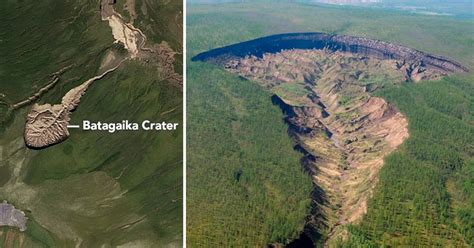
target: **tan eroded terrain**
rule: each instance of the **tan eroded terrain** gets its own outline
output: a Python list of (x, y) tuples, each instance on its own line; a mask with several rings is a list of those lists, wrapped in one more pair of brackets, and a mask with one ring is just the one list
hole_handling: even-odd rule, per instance
[(174, 65), (176, 52), (175, 52), (164, 42), (147, 47), (147, 37), (141, 30), (133, 26), (133, 21), (136, 17), (135, 6), (135, 1), (128, 0), (125, 6), (127, 12), (131, 15), (131, 19), (130, 23), (125, 22), (123, 17), (119, 13), (115, 11), (113, 5), (108, 4), (107, 0), (102, 0), (101, 10), (102, 20), (107, 21), (112, 31), (116, 43), (122, 44), (128, 52), (131, 59), (138, 59), (147, 63), (153, 62), (157, 64), (164, 80), (168, 80), (182, 87), (182, 76), (174, 71)]
[[(395, 60), (382, 60), (343, 53), (323, 50), (286, 50), (276, 54), (264, 54), (262, 58), (248, 57), (228, 62), (225, 68), (244, 77), (255, 81), (274, 93), (274, 102), (280, 106), (286, 115), (286, 120), (298, 147), (305, 155), (302, 161), (304, 167), (313, 175), (314, 183), (323, 190), (323, 195), (314, 196), (314, 206), (325, 216), (324, 221), (315, 215), (308, 223), (326, 234), (329, 240), (344, 236), (344, 224), (357, 222), (367, 211), (367, 202), (377, 181), (378, 176), (384, 157), (396, 149), (408, 136), (407, 121), (404, 116), (382, 98), (374, 97), (370, 93), (385, 84), (405, 81), (406, 73)], [(424, 71), (423, 78), (434, 78), (439, 76), (436, 72)]]
[(64, 140), (69, 136), (68, 127), (72, 111), (74, 111), (79, 104), (82, 97), (93, 82), (102, 78), (115, 70), (120, 66), (121, 63), (99, 75), (88, 80), (82, 84), (70, 90), (62, 99), (61, 104), (52, 105), (48, 104), (38, 105), (40, 104), (34, 104), (27, 117), (24, 137), (27, 145), (32, 148), (44, 148), (58, 143)]

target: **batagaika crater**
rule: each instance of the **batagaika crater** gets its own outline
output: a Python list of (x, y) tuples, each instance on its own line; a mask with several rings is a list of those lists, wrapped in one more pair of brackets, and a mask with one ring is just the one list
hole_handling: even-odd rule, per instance
[(326, 244), (340, 237), (346, 237), (345, 225), (358, 222), (367, 210), (367, 203), (377, 182), (379, 172), (383, 165), (385, 157), (399, 147), (409, 136), (407, 119), (397, 109), (382, 98), (373, 96), (374, 91), (389, 84), (395, 84), (407, 81), (435, 80), (452, 73), (468, 72), (467, 68), (455, 61), (399, 45), (367, 38), (319, 33), (292, 33), (269, 36), (208, 51), (191, 58), (195, 61), (206, 61), (223, 67), (227, 70), (259, 84), (273, 93), (272, 101), (282, 109), (291, 136), (295, 142), (295, 148), (304, 154), (301, 163), (304, 169), (312, 176), (314, 188), (311, 214), (308, 218), (303, 235), (312, 239), (322, 235)]
[[(41, 104), (35, 103), (28, 114), (24, 135), (25, 142), (28, 147), (34, 149), (42, 149), (59, 143), (67, 139), (70, 135), (68, 128), (70, 121), (72, 112), (78, 107), (81, 98), (92, 84), (96, 81), (101, 79), (121, 66), (125, 60), (134, 60), (143, 61), (147, 63), (153, 62), (159, 67), (163, 78), (182, 88), (182, 76), (174, 71), (174, 60), (175, 53), (168, 47), (162, 44), (156, 44), (151, 47), (144, 47), (147, 43), (147, 37), (141, 30), (133, 26), (133, 24), (125, 22), (123, 17), (115, 11), (113, 5), (114, 1), (102, 0), (101, 5), (101, 17), (103, 21), (107, 21), (111, 29), (115, 42), (122, 45), (127, 51), (127, 55), (124, 59), (112, 50), (105, 57), (99, 70), (102, 73), (93, 77), (67, 92), (63, 98), (60, 104)], [(60, 70), (62, 71), (53, 74), (53, 81), (33, 96), (15, 105), (18, 108), (27, 105), (36, 100), (41, 96), (43, 92), (52, 88), (59, 80), (59, 76), (65, 69)]]

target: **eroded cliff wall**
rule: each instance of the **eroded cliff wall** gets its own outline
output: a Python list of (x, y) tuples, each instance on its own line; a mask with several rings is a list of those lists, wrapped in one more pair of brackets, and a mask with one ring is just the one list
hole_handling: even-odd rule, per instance
[(207, 61), (219, 64), (224, 64), (231, 60), (251, 56), (261, 57), (266, 53), (275, 53), (283, 50), (298, 49), (312, 49), (321, 50), (326, 49), (332, 51), (340, 51), (380, 59), (389, 59), (399, 61), (399, 67), (405, 69), (410, 73), (414, 70), (433, 70), (444, 75), (450, 73), (463, 72), (467, 72), (468, 68), (453, 60), (447, 58), (426, 53), (418, 50), (403, 46), (378, 40), (360, 37), (341, 35), (335, 35), (323, 33), (292, 33), (288, 34), (279, 34), (248, 41), (220, 48), (215, 49), (199, 54), (191, 59), (194, 61)]

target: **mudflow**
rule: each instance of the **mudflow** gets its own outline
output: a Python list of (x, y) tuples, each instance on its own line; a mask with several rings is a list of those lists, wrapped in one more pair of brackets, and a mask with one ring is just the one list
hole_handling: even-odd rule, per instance
[(24, 135), (26, 145), (32, 148), (42, 148), (62, 142), (69, 137), (68, 127), (70, 120), (70, 116), (79, 104), (82, 97), (93, 82), (102, 78), (109, 73), (117, 69), (120, 65), (120, 62), (118, 65), (110, 69), (99, 75), (88, 80), (82, 84), (70, 90), (62, 99), (61, 104), (49, 105), (51, 104), (34, 104), (27, 116), (27, 120)]

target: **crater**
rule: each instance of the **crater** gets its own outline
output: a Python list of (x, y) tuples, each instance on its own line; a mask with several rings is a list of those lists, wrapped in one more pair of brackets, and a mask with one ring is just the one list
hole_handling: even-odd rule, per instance
[(283, 50), (296, 49), (310, 49), (336, 51), (344, 52), (385, 60), (394, 60), (398, 62), (397, 67), (406, 71), (408, 77), (416, 80), (421, 78), (416, 76), (419, 71), (425, 69), (445, 75), (449, 73), (462, 72), (467, 72), (468, 68), (457, 62), (446, 57), (429, 54), (418, 50), (403, 46), (378, 40), (360, 37), (312, 32), (314, 33), (295, 33), (274, 35), (219, 48), (202, 53), (192, 58), (192, 61), (208, 61), (217, 64), (225, 64), (235, 59), (243, 58), (247, 56), (255, 56), (260, 58), (267, 53), (276, 53)]
[(88, 88), (97, 80), (101, 79), (118, 68), (124, 60), (122, 60), (114, 67), (86, 81), (80, 85), (68, 91), (62, 99), (61, 103), (53, 105), (49, 104), (42, 104), (42, 105), (35, 103), (27, 115), (27, 120), (24, 133), (25, 144), (32, 149), (43, 149), (61, 142), (68, 138), (70, 134), (68, 130), (68, 126), (71, 119), (72, 112), (76, 109), (80, 102), (81, 97), (85, 94)]
[(388, 85), (425, 80), (435, 80), (452, 73), (468, 72), (467, 68), (455, 61), (441, 56), (432, 55), (410, 48), (382, 41), (359, 37), (318, 33), (294, 33), (269, 36), (204, 52), (192, 58), (193, 61), (205, 61), (221, 66), (243, 78), (254, 81), (273, 93), (272, 102), (281, 109), (291, 137), (295, 143), (295, 148), (305, 156), (301, 159), (302, 168), (311, 175), (314, 185), (312, 210), (300, 239), (290, 243), (289, 247), (309, 239), (314, 243), (328, 245), (339, 238), (347, 237), (346, 225), (353, 223), (357, 223), (367, 211), (367, 201), (371, 196), (386, 156), (395, 150), (409, 137), (407, 119), (395, 107), (383, 99), (373, 96), (373, 92)]

